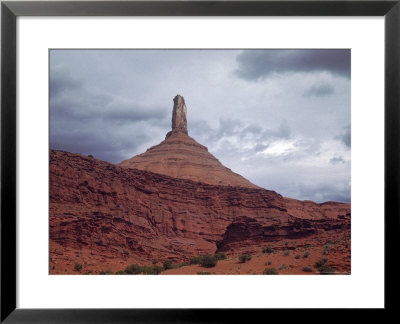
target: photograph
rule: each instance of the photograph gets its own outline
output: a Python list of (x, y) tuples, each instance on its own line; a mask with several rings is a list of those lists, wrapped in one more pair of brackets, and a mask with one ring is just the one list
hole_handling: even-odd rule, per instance
[(49, 275), (351, 275), (351, 48), (240, 49), (63, 49), (48, 49), (49, 72)]

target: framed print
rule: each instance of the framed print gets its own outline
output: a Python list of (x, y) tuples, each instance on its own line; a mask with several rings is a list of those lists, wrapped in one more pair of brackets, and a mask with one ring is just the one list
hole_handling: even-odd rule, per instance
[(394, 301), (390, 296), (398, 283), (393, 264), (398, 229), (399, 25), (399, 1), (255, 1), (215, 1), (37, 2), (3, 1), (2, 6), (2, 110), (1, 287), (1, 320), (7, 322), (109, 322), (154, 321), (158, 322), (237, 321), (244, 316), (265, 315), (268, 309), (359, 308), (393, 309)]

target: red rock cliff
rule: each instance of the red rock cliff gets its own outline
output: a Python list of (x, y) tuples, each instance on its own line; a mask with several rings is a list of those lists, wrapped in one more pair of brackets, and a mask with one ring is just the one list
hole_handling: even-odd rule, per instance
[[(263, 189), (212, 185), (176, 178), (141, 170), (120, 167), (92, 158), (60, 151), (50, 150), (50, 264), (55, 265), (59, 262), (71, 262), (77, 254), (86, 256), (89, 268), (98, 264), (128, 264), (133, 262), (148, 263), (152, 260), (162, 260), (170, 258), (176, 261), (186, 260), (192, 256), (207, 253), (214, 253), (217, 249), (229, 251), (236, 242), (254, 236), (251, 232), (233, 236), (225, 232), (232, 232), (232, 224), (239, 216), (245, 216), (254, 220), (267, 233), (265, 237), (258, 236), (253, 242), (294, 235), (312, 235), (317, 230), (332, 230), (336, 223), (349, 224), (350, 205), (331, 202), (329, 210), (320, 204), (291, 201), (274, 192)], [(309, 210), (312, 219), (304, 221)], [(289, 214), (287, 205), (295, 212)], [(326, 224), (325, 228), (320, 224)]]

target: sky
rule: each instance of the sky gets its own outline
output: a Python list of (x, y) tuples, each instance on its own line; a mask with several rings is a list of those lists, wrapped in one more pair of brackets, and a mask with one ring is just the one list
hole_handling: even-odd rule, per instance
[(224, 165), (261, 187), (278, 192), (284, 196), (302, 200), (350, 202), (351, 196), (351, 148), (350, 99), (351, 87), (350, 50), (304, 49), (300, 50), (50, 50), (50, 148), (88, 155), (113, 163), (118, 163), (140, 153), (164, 140), (166, 134), (171, 128), (171, 118), (174, 96), (179, 94), (185, 97), (189, 135), (202, 144)]

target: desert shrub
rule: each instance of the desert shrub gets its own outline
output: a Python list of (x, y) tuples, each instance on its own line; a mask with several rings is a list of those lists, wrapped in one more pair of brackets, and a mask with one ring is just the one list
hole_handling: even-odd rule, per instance
[(286, 249), (285, 251), (284, 249), (283, 256), (289, 256), (290, 255), (290, 251)]
[(201, 256), (197, 256), (190, 258), (190, 259), (189, 263), (192, 264), (200, 264), (201, 261), (203, 257)]
[(142, 266), (135, 264), (129, 265), (131, 266), (126, 267), (125, 271), (117, 271), (116, 274), (138, 274), (142, 273), (146, 275), (156, 275), (162, 272), (164, 269), (163, 267), (155, 265), (151, 266)]
[(225, 253), (221, 252), (217, 253), (214, 254), (216, 255), (214, 255), (217, 260), (223, 260), (227, 259), (227, 257)]
[(157, 264), (157, 260), (152, 260), (152, 264), (155, 265)]
[(142, 269), (143, 274), (148, 275), (157, 275), (163, 271), (164, 269), (163, 267), (155, 265), (156, 266), (143, 266)]
[(122, 270), (119, 270), (114, 273), (117, 275), (125, 275), (126, 273), (126, 272)]
[(141, 273), (148, 275), (149, 274), (156, 274), (153, 271), (152, 267), (150, 266), (145, 266), (147, 265), (141, 267)]
[(286, 265), (286, 264), (282, 264), (278, 269), (279, 270), (285, 270), (290, 268)]
[(204, 267), (209, 268), (213, 267), (217, 264), (218, 260), (215, 256), (210, 255), (206, 255), (201, 258), (200, 265)]
[(83, 267), (82, 264), (75, 262), (74, 266), (74, 270), (79, 272), (80, 271), (81, 271)]
[(311, 253), (307, 251), (308, 252), (306, 252), (303, 254), (303, 258), (308, 258), (309, 257)]
[(190, 263), (188, 262), (182, 262), (182, 263), (178, 265), (178, 267), (182, 267), (190, 265)]
[(173, 268), (172, 261), (170, 260), (166, 260), (165, 262), (164, 260), (163, 266), (164, 270), (172, 269)]
[(271, 253), (275, 253), (275, 251), (272, 247), (268, 246), (266, 246), (262, 249), (262, 253), (271, 254)]
[(101, 275), (110, 275), (114, 273), (109, 269), (105, 270), (103, 270), (98, 273)]
[(335, 272), (335, 271), (332, 267), (324, 265), (320, 267), (316, 270), (318, 270), (320, 274), (331, 274)]
[(313, 272), (313, 269), (311, 267), (305, 266), (301, 269), (305, 272)]
[(127, 266), (125, 270), (125, 273), (128, 274), (138, 274), (142, 272), (142, 267), (136, 264), (132, 264), (128, 266)]
[(209, 275), (212, 273), (208, 272), (197, 272), (198, 275)]
[(192, 257), (187, 265), (199, 264), (204, 267), (214, 267), (218, 261), (218, 260), (222, 260), (226, 259), (226, 257), (225, 253), (217, 253), (214, 255), (203, 255)]
[(295, 259), (300, 259), (301, 256), (298, 254), (295, 256)]
[(325, 265), (328, 260), (327, 258), (322, 258), (318, 260), (315, 264), (315, 268), (319, 268)]
[(161, 266), (155, 265), (154, 267), (153, 265), (153, 270), (155, 273), (156, 274), (162, 273), (161, 272), (165, 269)]
[(272, 263), (272, 261), (269, 261), (265, 262), (265, 265), (271, 265)]
[(248, 254), (243, 254), (239, 255), (239, 259), (240, 263), (245, 263), (247, 261), (251, 260), (252, 257), (251, 254), (247, 253)]
[(265, 268), (263, 272), (264, 275), (277, 275), (279, 274), (277, 270), (274, 268)]
[(329, 254), (328, 253), (330, 249), (331, 249), (334, 244), (335, 243), (329, 240), (327, 240), (325, 245), (324, 246), (323, 253), (322, 251), (323, 255)]

